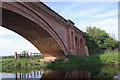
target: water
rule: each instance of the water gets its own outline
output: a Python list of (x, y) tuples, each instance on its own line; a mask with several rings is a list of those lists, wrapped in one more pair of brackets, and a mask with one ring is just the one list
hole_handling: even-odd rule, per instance
[(63, 69), (59, 68), (56, 68), (53, 66), (48, 69), (48, 68), (44, 70), (41, 67), (40, 69), (40, 65), (39, 65), (35, 68), (31, 68), (35, 70), (28, 69), (22, 68), (16, 68), (4, 67), (3, 72), (0, 72), (0, 76), (2, 79), (3, 80), (26, 80), (24, 79), (41, 80), (50, 79), (50, 78), (58, 80), (58, 79), (63, 80), (61, 79), (66, 79), (68, 80), (78, 78), (76, 79), (82, 80), (80, 79), (87, 80), (93, 80), (93, 78), (102, 78), (102, 80), (104, 79), (105, 80), (120, 80), (120, 70), (119, 65), (110, 65), (112, 66), (106, 65), (99, 65), (83, 66), (85, 67), (81, 66), (73, 67), (71, 66), (63, 68), (65, 69), (61, 68)]
[(41, 78), (41, 77), (43, 73), (43, 71), (31, 71), (33, 72), (25, 73), (4, 73), (6, 72), (0, 73), (1, 75), (2, 73), (2, 78), (18, 78), (22, 79), (22, 78), (26, 79), (33, 78)]
[(60, 80), (65, 79), (69, 80), (72, 79), (76, 79), (74, 78), (85, 80), (92, 80), (94, 78), (102, 78), (106, 80), (120, 80), (120, 71), (117, 71), (117, 68), (115, 71), (114, 67), (112, 68), (110, 67), (110, 71), (108, 67), (110, 66), (105, 66), (103, 66), (105, 67), (101, 68), (101, 70), (96, 70), (97, 68), (96, 69), (92, 71), (88, 70), (84, 71), (84, 70), (82, 71), (73, 69), (71, 70), (43, 70), (45, 71), (41, 70), (36, 70), (35, 72), (35, 70), (30, 72), (24, 73), (17, 72), (15, 73), (11, 73), (1, 72), (0, 75), (2, 75), (2, 80), (23, 80), (27, 79), (34, 80), (42, 80), (46, 79), (53, 78), (57, 80), (60, 79)]

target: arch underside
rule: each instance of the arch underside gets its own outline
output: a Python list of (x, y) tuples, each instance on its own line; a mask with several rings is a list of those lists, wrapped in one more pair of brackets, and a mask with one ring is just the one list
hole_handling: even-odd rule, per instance
[(63, 57), (65, 55), (62, 49), (57, 42), (54, 37), (50, 35), (49, 32), (48, 32), (41, 27), (45, 27), (46, 26), (41, 26), (26, 18), (18, 14), (8, 10), (4, 9), (2, 9), (2, 26), (11, 30), (17, 33), (25, 38), (29, 41), (42, 53), (44, 57)]

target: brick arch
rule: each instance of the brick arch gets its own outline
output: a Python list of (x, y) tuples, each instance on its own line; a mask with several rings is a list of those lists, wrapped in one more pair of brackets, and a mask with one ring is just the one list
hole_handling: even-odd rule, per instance
[[(75, 27), (73, 22), (71, 20), (67, 20), (62, 17), (51, 9), (42, 3), (38, 2), (3, 2), (1, 7), (3, 12), (2, 12), (3, 22), (2, 26), (3, 26), (19, 34), (31, 42), (39, 50), (43, 53), (44, 53), (44, 56), (50, 56), (59, 57), (64, 56), (68, 54), (77, 55), (76, 52), (75, 39), (75, 35), (77, 35), (83, 37), (83, 32), (76, 27)], [(84, 54), (85, 40), (84, 38), (83, 41), (83, 47), (81, 53), (82, 54)], [(79, 50), (77, 51), (79, 51), (78, 53), (81, 51)], [(70, 32), (72, 31), (73, 33)]]
[(76, 54), (79, 55), (79, 37), (77, 36), (75, 36), (75, 42), (76, 50)]
[(80, 41), (81, 47), (83, 44), (83, 39), (81, 37)]
[[(15, 3), (3, 3), (3, 7), (2, 12), (3, 21), (2, 26), (7, 28), (17, 33), (22, 36), (28, 40), (34, 45), (36, 46), (36, 48), (42, 52), (45, 57), (50, 56), (59, 57), (63, 56), (67, 54), (67, 50), (64, 44), (57, 33), (54, 30), (43, 18), (39, 16), (39, 19), (37, 19), (38, 15), (30, 10), (31, 11), (31, 15), (27, 15), (29, 14), (29, 11), (25, 12), (21, 10), (23, 9), (18, 9), (22, 6), (21, 5), (19, 6)], [(27, 8), (26, 11), (28, 8), (27, 6)], [(23, 4), (22, 5), (23, 7)]]

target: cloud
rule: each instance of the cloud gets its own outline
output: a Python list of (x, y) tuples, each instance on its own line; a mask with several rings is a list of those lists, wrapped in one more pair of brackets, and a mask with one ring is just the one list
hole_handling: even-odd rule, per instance
[(88, 17), (95, 13), (95, 12), (100, 11), (96, 8), (93, 9), (89, 11), (90, 10), (81, 10), (83, 11), (80, 10), (69, 14), (69, 17), (73, 18), (77, 18)]
[(96, 27), (106, 31), (106, 32), (110, 34), (110, 35), (115, 34), (116, 39), (118, 40), (118, 21), (119, 20), (115, 19), (109, 18), (111, 19), (106, 19), (99, 21), (88, 24), (86, 24), (78, 25), (78, 28), (85, 32), (86, 32), (86, 27), (92, 26), (90, 27)]
[[(70, 4), (66, 3), (66, 5), (65, 5), (65, 2), (64, 5), (62, 6), (62, 3), (60, 3), (58, 5), (55, 5), (54, 3), (52, 7), (52, 4), (47, 4), (51, 6), (51, 8), (53, 8), (53, 10), (54, 10), (65, 18), (67, 19), (70, 19), (74, 21), (75, 19), (83, 19), (84, 18), (84, 19), (88, 19), (88, 18), (96, 19), (96, 18), (104, 18), (104, 17), (110, 17), (118, 14), (118, 10), (117, 9), (111, 8), (111, 7), (114, 7), (115, 2), (114, 4), (112, 3), (110, 4), (110, 3), (89, 3), (89, 2), (87, 2), (86, 3), (84, 2), (82, 3), (82, 2), (80, 3), (79, 1), (78, 3), (69, 3)], [(60, 5), (61, 4), (61, 7), (59, 7)], [(111, 5), (111, 7), (109, 7)], [(109, 8), (111, 8), (111, 10)], [(117, 3), (116, 4), (117, 4)], [(97, 5), (98, 4), (98, 5)], [(109, 7), (109, 8), (108, 7)]]
[[(39, 50), (32, 44), (27, 40), (21, 36), (14, 32), (5, 28), (1, 27), (0, 28), (0, 54), (1, 56), (10, 55), (14, 55), (14, 51), (15, 52), (21, 53), (23, 50), (27, 50), (29, 52), (38, 52), (39, 54)], [(9, 36), (11, 38), (6, 38), (6, 36)]]
[(88, 15), (92, 15), (92, 14), (100, 11), (104, 9), (100, 7), (95, 8), (97, 7), (94, 7), (93, 3), (85, 2), (74, 2), (64, 3), (60, 2), (62, 3), (58, 2), (60, 3), (56, 2), (57, 3), (54, 2), (52, 3), (44, 3), (51, 8), (56, 12), (60, 14), (62, 16), (67, 19), (70, 19), (81, 17), (79, 18), (83, 17), (87, 17)]
[(35, 46), (31, 44), (31, 43), (24, 39), (18, 38), (20, 39), (4, 39), (0, 38), (0, 46), (1, 44), (0, 48), (1, 50), (0, 55), (3, 55), (14, 54), (14, 52), (16, 52), (20, 53), (24, 50), (27, 50), (29, 52), (39, 52), (37, 48), (35, 48)]
[(39, 1), (46, 2), (118, 2), (120, 0), (41, 0)]
[(113, 16), (118, 14), (118, 10), (111, 10), (111, 11), (104, 13), (99, 14), (91, 17), (96, 18), (108, 17)]
[[(7, 29), (0, 26), (0, 36), (10, 35), (14, 35), (16, 34), (12, 31)], [(7, 30), (9, 31), (6, 31)]]
[[(69, 16), (71, 16), (73, 12), (70, 12), (74, 10), (75, 11), (74, 9), (80, 7), (78, 6), (82, 3), (67, 2), (69, 3), (63, 2), (54, 2), (50, 3), (46, 2), (45, 4), (51, 8), (52, 9), (63, 17), (67, 19), (69, 18)], [(68, 15), (68, 14), (69, 14), (69, 15)]]

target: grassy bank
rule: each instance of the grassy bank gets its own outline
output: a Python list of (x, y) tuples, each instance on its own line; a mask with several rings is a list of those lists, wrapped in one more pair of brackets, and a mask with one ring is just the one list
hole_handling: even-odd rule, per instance
[(65, 57), (69, 59), (69, 61), (67, 62), (63, 62), (64, 59), (58, 59), (54, 61), (50, 62), (41, 62), (39, 58), (29, 59), (20, 59), (18, 58), (17, 60), (11, 59), (4, 59), (0, 60), (2, 61), (2, 72), (15, 73), (19, 73), (19, 72), (23, 73), (27, 73), (32, 71), (41, 70), (49, 70), (49, 69), (53, 71), (56, 70), (67, 71), (71, 73), (72, 72), (78, 70), (76, 71), (83, 73), (81, 72), (86, 73), (90, 73), (92, 79), (93, 78), (109, 78), (113, 79), (114, 78), (112, 77), (117, 75), (120, 68), (118, 65), (119, 63), (120, 65), (120, 59), (118, 59), (118, 53), (108, 53), (102, 54), (102, 53), (100, 54), (96, 54), (88, 56), (77, 56), (69, 55)]
[(15, 71), (20, 72), (28, 72), (32, 70), (37, 70), (44, 69), (46, 64), (45, 62), (40, 62), (40, 59), (36, 58), (32, 59), (16, 59), (18, 60), (10, 59), (2, 59), (2, 71), (5, 72), (17, 72)]
[(79, 56), (69, 55), (65, 57), (69, 59), (69, 61), (67, 62), (63, 62), (64, 59), (58, 59), (54, 61), (50, 62), (41, 62), (39, 58), (29, 59), (20, 59), (18, 58), (17, 60), (11, 59), (2, 59), (2, 71), (5, 72), (11, 72), (20, 71), (20, 72), (25, 70), (26, 71), (34, 70), (38, 69), (36, 70), (45, 69), (79, 69), (86, 70), (86, 66), (88, 70), (90, 67), (90, 70), (93, 66), (96, 67), (106, 65), (112, 66), (120, 64), (120, 59), (118, 59), (118, 53), (104, 53), (106, 54), (100, 53), (100, 54), (96, 54), (87, 56)]
[(63, 60), (64, 59), (59, 59), (55, 61), (48, 64), (48, 68), (57, 69), (63, 69), (76, 68), (76, 69), (87, 66), (88, 67), (96, 66), (101, 65), (101, 66), (104, 65), (112, 65), (110, 66), (115, 65), (116, 65), (120, 64), (120, 59), (118, 59), (118, 53), (106, 53), (102, 54), (104, 53), (98, 53), (100, 54), (95, 54), (87, 56), (79, 56), (69, 55), (65, 57), (69, 59), (69, 61), (64, 63)]

